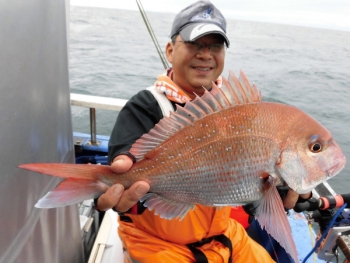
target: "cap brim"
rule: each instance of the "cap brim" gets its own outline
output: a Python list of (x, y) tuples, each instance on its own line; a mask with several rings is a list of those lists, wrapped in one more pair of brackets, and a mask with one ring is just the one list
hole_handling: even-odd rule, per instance
[(183, 28), (179, 33), (183, 40), (186, 41), (192, 41), (196, 40), (201, 37), (208, 34), (219, 34), (223, 36), (225, 40), (227, 47), (229, 47), (229, 43), (230, 43), (227, 37), (225, 32), (218, 26), (214, 24), (208, 23), (191, 23)]

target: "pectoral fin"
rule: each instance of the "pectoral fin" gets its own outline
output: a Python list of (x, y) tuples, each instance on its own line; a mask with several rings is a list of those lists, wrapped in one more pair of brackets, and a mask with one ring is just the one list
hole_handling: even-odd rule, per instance
[(266, 192), (257, 210), (256, 218), (261, 226), (263, 228), (285, 249), (287, 253), (291, 255), (295, 263), (299, 262), (298, 255), (294, 241), (292, 237), (292, 233), (282, 202), (275, 185), (271, 185), (269, 189)]

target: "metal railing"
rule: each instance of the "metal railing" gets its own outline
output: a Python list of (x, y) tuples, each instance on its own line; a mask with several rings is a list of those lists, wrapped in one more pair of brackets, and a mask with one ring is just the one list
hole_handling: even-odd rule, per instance
[(78, 106), (82, 107), (89, 108), (90, 112), (90, 126), (91, 142), (92, 146), (97, 144), (96, 135), (96, 109), (100, 109), (109, 110), (119, 111), (123, 108), (127, 101), (128, 100), (113, 98), (96, 96), (72, 93), (70, 94), (71, 106)]

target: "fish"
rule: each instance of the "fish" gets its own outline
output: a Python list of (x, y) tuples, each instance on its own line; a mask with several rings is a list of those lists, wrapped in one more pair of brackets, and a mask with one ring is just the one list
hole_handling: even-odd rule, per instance
[(227, 79), (223, 78), (222, 88), (217, 87), (214, 82), (210, 91), (205, 90), (203, 95), (178, 107), (169, 117), (165, 117), (132, 145), (130, 152), (137, 160), (129, 171), (117, 175), (106, 165), (50, 163), (20, 164), (19, 168), (44, 174), (64, 178), (57, 187), (41, 198), (35, 206), (39, 208), (52, 208), (74, 204), (102, 195), (112, 184), (121, 183), (127, 190), (135, 181), (142, 180), (150, 183), (150, 191), (140, 199), (147, 208), (163, 218), (181, 220), (197, 204), (220, 207), (238, 205), (260, 201), (256, 214), (256, 218), (262, 227), (281, 244), (297, 263), (299, 262), (295, 245), (291, 235), (291, 230), (276, 186), (286, 184), (299, 194), (308, 193), (319, 184), (336, 175), (344, 167), (346, 159), (341, 149), (328, 130), (313, 118), (294, 106), (273, 102), (264, 102), (260, 92), (255, 85), (251, 85), (242, 70), (238, 79), (231, 70)]

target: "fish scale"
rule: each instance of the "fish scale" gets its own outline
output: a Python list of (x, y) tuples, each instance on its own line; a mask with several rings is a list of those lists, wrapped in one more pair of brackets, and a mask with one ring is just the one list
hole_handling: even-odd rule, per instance
[[(206, 205), (212, 205), (217, 203), (226, 204), (231, 204), (259, 200), (262, 196), (262, 181), (258, 175), (269, 169), (265, 165), (274, 166), (278, 156), (274, 158), (275, 162), (267, 162), (271, 157), (269, 153), (277, 152), (279, 145), (273, 145), (273, 134), (261, 133), (255, 134), (254, 122), (250, 125), (246, 116), (249, 109), (240, 107), (244, 113), (240, 113), (239, 109), (235, 109), (235, 114), (231, 114), (229, 109), (220, 111), (220, 115), (228, 115), (219, 121), (215, 113), (178, 132), (171, 140), (166, 142), (149, 154), (153, 156), (151, 163), (146, 159), (140, 161), (132, 172), (135, 181), (143, 179), (149, 181), (151, 185), (151, 191), (163, 196), (172, 196), (173, 200), (180, 201), (184, 203), (198, 203)], [(267, 108), (271, 108), (271, 112), (276, 110), (276, 105), (267, 103), (251, 104), (252, 111), (260, 113), (267, 117)], [(137, 167), (156, 167), (145, 173)], [(252, 142), (254, 147), (263, 150), (250, 152)], [(200, 191), (196, 191), (196, 185), (200, 185)], [(215, 160), (210, 159), (212, 155), (216, 156)], [(261, 119), (258, 113), (255, 118)], [(203, 191), (207, 194), (199, 195)], [(232, 127), (232, 122), (237, 125)], [(217, 192), (211, 189), (217, 188)], [(259, 126), (263, 125), (260, 120)]]
[(168, 117), (164, 117), (152, 130), (134, 143), (129, 152), (138, 160), (127, 173), (115, 175), (108, 166), (94, 165), (60, 164), (23, 164), (18, 167), (28, 170), (65, 178), (57, 187), (37, 202), (36, 207), (45, 208), (57, 207), (77, 203), (90, 198), (96, 198), (106, 191), (112, 184), (121, 183), (128, 189), (135, 181), (144, 180), (150, 184), (151, 191), (140, 199), (148, 209), (163, 218), (182, 220), (191, 209), (195, 209), (195, 204), (218, 206), (240, 204), (260, 200), (259, 205), (256, 210), (256, 217), (261, 226), (276, 239), (298, 263), (298, 257), (281, 199), (276, 189), (276, 184), (284, 182), (299, 194), (307, 193), (319, 184), (337, 174), (345, 166), (345, 157), (327, 129), (305, 113), (294, 107), (276, 103), (262, 102), (260, 93), (255, 86), (251, 86), (242, 71), (239, 80), (230, 72), (229, 80), (223, 79), (223, 85), (220, 90), (214, 83), (210, 93), (206, 90), (202, 96), (180, 107)]

